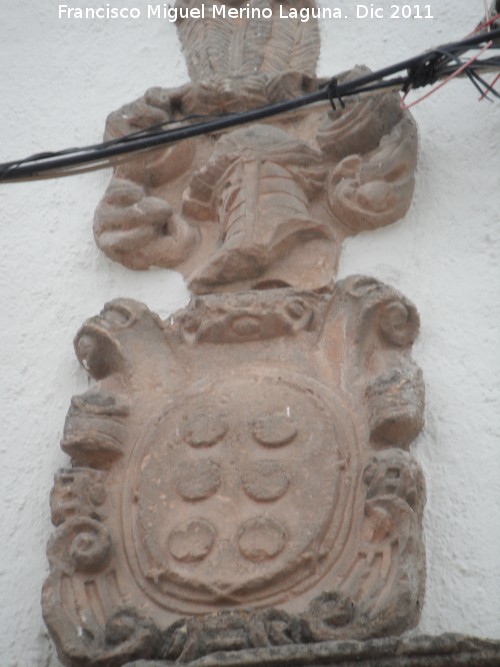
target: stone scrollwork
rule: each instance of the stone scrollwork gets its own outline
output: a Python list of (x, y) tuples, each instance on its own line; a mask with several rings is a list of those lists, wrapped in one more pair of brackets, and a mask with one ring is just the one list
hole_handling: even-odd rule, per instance
[[(417, 141), (413, 118), (400, 108), (398, 94), (350, 98), (339, 110), (323, 106), (139, 154), (134, 160), (116, 162), (112, 180), (95, 214), (96, 243), (108, 256), (131, 268), (178, 267), (196, 295), (186, 308), (163, 320), (138, 301), (117, 298), (83, 324), (74, 341), (76, 356), (95, 384), (71, 401), (61, 444), (73, 464), (57, 474), (50, 502), (55, 530), (47, 549), (50, 571), (43, 593), (44, 617), (64, 663), (71, 667), (120, 667), (135, 659), (187, 663), (222, 652), (260, 651), (341, 640), (347, 642), (401, 633), (417, 623), (426, 583), (421, 523), (425, 493), (422, 472), (407, 450), (423, 427), (424, 389), (422, 375), (410, 355), (420, 325), (414, 305), (395, 289), (362, 275), (332, 283), (342, 242), (349, 234), (390, 224), (404, 215), (412, 198)], [(221, 1), (177, 0), (177, 8), (207, 9), (203, 21), (180, 16), (177, 26), (191, 81), (178, 89), (153, 88), (107, 118), (107, 140), (167, 122), (195, 122), (198, 115), (239, 111), (304, 94), (326, 83), (315, 75), (320, 38), (316, 19), (282, 18), (273, 0), (230, 0), (231, 9), (267, 10), (262, 18), (220, 18)], [(285, 7), (314, 9), (314, 0), (284, 0)], [(338, 79), (360, 76), (365, 70), (358, 67)]]
[[(192, 291), (200, 294), (253, 288), (277, 282), (300, 288), (319, 288), (329, 283), (338, 263), (340, 246), (345, 236), (395, 222), (407, 213), (413, 193), (417, 143), (416, 127), (409, 113), (401, 110), (397, 93), (346, 99), (345, 107), (332, 111), (325, 106), (296, 113), (222, 134), (193, 138), (116, 165), (112, 180), (95, 214), (94, 231), (97, 244), (110, 258), (136, 270), (157, 266), (178, 268), (187, 278)], [(206, 8), (206, 19), (178, 18), (177, 28), (191, 81), (177, 89), (150, 88), (142, 97), (109, 115), (104, 136), (107, 141), (163, 123), (200, 121), (200, 115), (239, 112), (315, 91), (327, 82), (315, 74), (319, 50), (319, 30), (314, 14), (306, 21), (290, 16), (288, 9), (315, 8), (313, 0), (287, 1), (281, 4), (289, 18), (281, 19), (279, 5), (271, 0), (232, 1), (232, 8), (248, 7), (254, 16), (220, 17), (221, 3), (183, 0), (176, 5), (185, 9)], [(359, 67), (338, 77), (339, 82), (361, 75), (367, 70)]]
[(54, 535), (49, 546), (49, 557), (62, 566), (69, 572), (88, 572), (97, 571), (103, 568), (109, 560), (111, 549), (111, 542), (109, 533), (102, 523), (89, 518), (74, 517), (66, 521)]
[(196, 297), (186, 309), (163, 321), (138, 302), (118, 300), (106, 305), (102, 313), (84, 323), (74, 342), (80, 362), (98, 381), (88, 393), (72, 400), (62, 444), (78, 467), (60, 472), (52, 496), (54, 524), (59, 525), (48, 547), (51, 574), (45, 586), (45, 615), (50, 629), (69, 663), (92, 665), (96, 654), (126, 656), (133, 639), (154, 636), (152, 657), (187, 661), (215, 651), (377, 636), (398, 632), (416, 623), (423, 598), (424, 564), (421, 530), (424, 489), (421, 471), (405, 449), (422, 424), (423, 386), (408, 353), (419, 322), (412, 305), (394, 290), (374, 280), (355, 276), (317, 293), (287, 288)]

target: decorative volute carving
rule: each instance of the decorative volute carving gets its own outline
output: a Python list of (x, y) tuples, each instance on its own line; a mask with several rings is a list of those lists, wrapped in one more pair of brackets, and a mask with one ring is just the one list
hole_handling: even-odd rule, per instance
[[(50, 572), (43, 593), (44, 616), (64, 663), (73, 667), (119, 667), (136, 658), (188, 662), (213, 652), (395, 635), (417, 624), (423, 600), (426, 570), (421, 525), (425, 495), (423, 476), (408, 448), (423, 426), (424, 392), (422, 374), (409, 355), (420, 324), (416, 308), (397, 291), (371, 278), (356, 276), (331, 284), (342, 240), (350, 234), (388, 224), (403, 216), (411, 201), (417, 141), (413, 119), (400, 110), (398, 95), (385, 94), (347, 101), (344, 109), (317, 107), (213, 136), (200, 137), (117, 163), (110, 185), (95, 215), (96, 242), (109, 256), (130, 267), (175, 266), (187, 276), (195, 296), (188, 307), (164, 321), (139, 302), (116, 299), (83, 325), (74, 342), (77, 358), (96, 383), (85, 394), (72, 398), (61, 445), (73, 466), (58, 473), (51, 499), (54, 534), (48, 545)], [(322, 83), (314, 75), (319, 49), (318, 23), (279, 18), (272, 0), (252, 0), (230, 6), (274, 9), (272, 19), (180, 19), (178, 29), (192, 81), (176, 90), (151, 89), (141, 98), (108, 116), (106, 139), (199, 114), (244, 110), (312, 90)], [(313, 0), (285, 1), (285, 6), (314, 8)], [(200, 0), (182, 0), (177, 6), (200, 7)], [(360, 68), (342, 76), (358, 76)]]
[[(410, 115), (400, 109), (398, 94), (389, 93), (347, 99), (345, 108), (334, 111), (323, 105), (220, 134), (191, 139), (116, 165), (112, 181), (95, 215), (94, 230), (97, 244), (109, 257), (131, 268), (175, 267), (183, 273), (195, 293), (246, 289), (274, 284), (314, 289), (329, 284), (338, 264), (340, 246), (345, 236), (392, 223), (405, 215), (412, 197), (417, 146), (416, 128)], [(233, 1), (230, 6), (273, 11), (272, 18), (221, 18), (212, 11), (222, 3), (182, 0), (176, 6), (191, 9), (205, 6), (206, 19), (178, 19), (178, 32), (192, 81), (177, 89), (151, 88), (142, 97), (108, 116), (104, 139), (112, 139), (158, 124), (202, 115), (242, 111), (291, 98), (316, 89), (324, 82), (314, 75), (320, 46), (317, 19), (279, 18), (279, 5), (271, 0)], [(281, 3), (288, 14), (290, 8), (315, 8), (313, 0)], [(340, 76), (339, 81), (362, 74), (362, 67)]]
[(136, 301), (120, 300), (108, 304), (100, 315), (85, 322), (74, 342), (79, 361), (97, 381), (91, 391), (73, 399), (61, 443), (77, 467), (59, 473), (52, 496), (53, 521), (58, 527), (47, 549), (52, 570), (44, 591), (45, 619), (70, 665), (119, 664), (135, 656), (189, 660), (229, 646), (253, 647), (346, 638), (361, 638), (398, 633), (416, 623), (423, 599), (424, 564), (420, 524), (425, 491), (422, 474), (407, 450), (423, 424), (424, 387), (421, 374), (408, 355), (419, 325), (416, 308), (397, 292), (372, 279), (351, 276), (328, 291), (267, 290), (200, 297), (165, 322)]

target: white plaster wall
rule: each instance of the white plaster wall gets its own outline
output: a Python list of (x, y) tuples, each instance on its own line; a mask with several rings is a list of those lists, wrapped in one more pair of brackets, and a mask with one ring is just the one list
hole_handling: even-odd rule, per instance
[[(427, 390), (426, 427), (413, 449), (426, 474), (428, 492), (425, 525), (428, 566), (427, 595), (419, 631), (430, 633), (456, 631), (500, 638), (500, 420), (499, 397), (500, 355), (498, 346), (500, 281), (500, 104), (479, 103), (472, 85), (455, 81), (415, 109), (421, 140), (414, 204), (404, 220), (379, 232), (364, 234), (346, 243), (339, 274), (369, 273), (397, 287), (417, 304), (423, 324), (414, 354), (425, 374)], [(88, 383), (73, 354), (72, 339), (83, 319), (99, 311), (105, 301), (121, 295), (140, 299), (164, 316), (187, 303), (189, 296), (180, 276), (172, 272), (133, 273), (107, 260), (94, 246), (91, 225), (93, 211), (106, 186), (109, 171), (56, 180), (0, 185), (0, 280), (2, 304), (0, 315), (1, 420), (0, 440), (2, 541), (0, 551), (0, 663), (6, 667), (58, 666), (40, 615), (40, 590), (47, 571), (44, 548), (51, 531), (48, 500), (54, 472), (67, 462), (58, 445), (71, 395), (84, 391)], [(177, 85), (187, 78), (172, 24), (156, 21), (59, 21), (56, 0), (0, 0), (0, 161), (23, 157), (39, 151), (92, 143), (100, 138), (106, 114), (153, 85)], [(325, 76), (364, 62), (375, 69), (470, 32), (482, 12), (483, 0), (424, 0), (431, 5), (435, 20), (350, 20), (322, 24), (323, 48), (319, 72)], [(320, 3), (352, 10), (352, 0)], [(142, 0), (115, 4), (143, 6)]]

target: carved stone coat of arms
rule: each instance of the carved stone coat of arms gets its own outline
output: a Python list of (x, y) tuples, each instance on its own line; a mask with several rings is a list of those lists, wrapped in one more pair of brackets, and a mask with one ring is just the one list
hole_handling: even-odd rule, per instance
[[(87, 393), (72, 399), (61, 444), (73, 464), (57, 474), (51, 500), (55, 531), (47, 549), (51, 568), (43, 593), (44, 614), (63, 661), (69, 665), (123, 665), (136, 657), (186, 662), (215, 651), (395, 635), (416, 624), (423, 601), (425, 569), (421, 522), (425, 493), (421, 471), (407, 450), (423, 425), (424, 391), (422, 375), (409, 354), (420, 323), (414, 306), (396, 290), (362, 275), (331, 283), (343, 238), (357, 231), (391, 223), (405, 214), (412, 196), (416, 146), (415, 126), (392, 93), (352, 100), (336, 111), (321, 106), (273, 121), (188, 141), (118, 165), (95, 217), (95, 240), (109, 256), (134, 269), (177, 265), (197, 295), (187, 308), (164, 321), (139, 302), (119, 298), (83, 325), (75, 340), (76, 355), (95, 383)], [(253, 0), (245, 5), (272, 10), (272, 18), (179, 19), (178, 30), (193, 81), (176, 90), (155, 89), (108, 117), (107, 138), (163, 122), (254, 107), (295, 95), (323, 84), (314, 74), (319, 48), (317, 21), (281, 20), (271, 0)], [(183, 0), (177, 7), (197, 7), (198, 0)], [(294, 4), (314, 8), (312, 0)]]

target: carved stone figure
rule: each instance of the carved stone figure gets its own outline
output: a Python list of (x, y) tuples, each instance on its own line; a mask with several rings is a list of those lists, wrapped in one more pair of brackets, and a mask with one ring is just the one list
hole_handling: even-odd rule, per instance
[[(196, 294), (283, 284), (314, 289), (329, 284), (337, 266), (340, 246), (345, 236), (394, 222), (406, 213), (412, 197), (417, 144), (416, 129), (410, 115), (400, 110), (399, 95), (391, 93), (346, 100), (346, 107), (328, 111), (325, 104), (223, 134), (192, 139), (116, 164), (113, 179), (96, 212), (94, 227), (97, 244), (109, 257), (131, 268), (176, 267), (186, 275), (191, 288)], [(199, 115), (242, 111), (310, 92), (326, 82), (314, 76), (320, 43), (316, 19), (280, 18), (278, 4), (270, 0), (233, 1), (229, 4), (258, 12), (273, 11), (272, 18), (222, 18), (213, 12), (222, 3), (203, 3), (199, 0), (184, 0), (176, 6), (193, 9), (205, 5), (206, 19), (179, 18), (178, 31), (192, 81), (178, 89), (151, 88), (144, 96), (108, 116), (105, 139), (109, 140), (161, 123), (185, 119), (199, 120)], [(283, 8), (315, 8), (313, 0), (286, 1)], [(359, 75), (363, 70), (359, 67), (338, 80)]]
[[(137, 302), (120, 298), (84, 324), (74, 341), (77, 357), (96, 383), (86, 394), (72, 398), (61, 448), (71, 456), (72, 466), (57, 475), (51, 501), (55, 532), (47, 548), (51, 571), (43, 592), (44, 616), (63, 660), (70, 666), (117, 667), (137, 658), (189, 662), (212, 652), (390, 636), (416, 625), (423, 600), (426, 571), (420, 522), (425, 496), (422, 472), (407, 450), (423, 425), (424, 391), (422, 376), (409, 354), (420, 323), (414, 306), (394, 289), (359, 275), (331, 284), (342, 240), (349, 234), (391, 223), (403, 215), (411, 201), (417, 137), (412, 119), (400, 110), (398, 95), (385, 94), (352, 100), (336, 112), (323, 106), (153, 151), (116, 165), (113, 179), (95, 215), (96, 241), (108, 255), (130, 267), (175, 266), (182, 270), (196, 296), (187, 308), (164, 321)], [(107, 139), (162, 122), (253, 107), (297, 95), (322, 85), (314, 75), (319, 46), (317, 22), (279, 18), (275, 10), (271, 18), (181, 19), (178, 27), (192, 82), (176, 90), (156, 89), (107, 118)], [(271, 0), (252, 0), (230, 6), (276, 10)], [(176, 6), (199, 7), (199, 0), (185, 0)], [(311, 0), (300, 0), (294, 7), (315, 7)]]
[(186, 660), (223, 648), (253, 647), (396, 634), (417, 622), (423, 598), (424, 563), (420, 524), (425, 492), (421, 472), (407, 450), (422, 426), (424, 393), (421, 373), (408, 356), (419, 325), (415, 308), (397, 292), (369, 278), (352, 277), (323, 292), (282, 289), (216, 295), (195, 299), (189, 307), (164, 322), (137, 301), (116, 300), (84, 325), (74, 341), (78, 359), (97, 382), (86, 394), (73, 399), (66, 423), (62, 445), (76, 467), (59, 473), (52, 497), (53, 519), (58, 528), (47, 549), (52, 570), (43, 594), (46, 621), (70, 664), (115, 664), (138, 655)]

